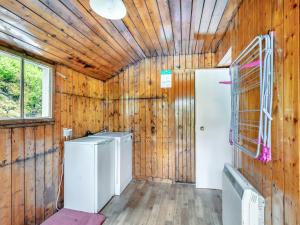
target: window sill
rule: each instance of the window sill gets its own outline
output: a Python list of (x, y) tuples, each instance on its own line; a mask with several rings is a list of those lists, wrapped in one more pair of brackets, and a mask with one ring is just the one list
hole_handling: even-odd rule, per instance
[(54, 124), (55, 120), (52, 118), (39, 118), (35, 119), (22, 119), (4, 120), (0, 120), (0, 128), (9, 128), (26, 127), (32, 127), (45, 125)]

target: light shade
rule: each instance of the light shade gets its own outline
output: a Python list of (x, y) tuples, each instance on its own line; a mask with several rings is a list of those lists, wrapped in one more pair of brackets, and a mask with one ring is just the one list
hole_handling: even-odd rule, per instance
[(124, 18), (126, 14), (126, 8), (122, 0), (90, 0), (90, 5), (93, 11), (94, 11), (101, 16), (107, 19), (116, 20)]

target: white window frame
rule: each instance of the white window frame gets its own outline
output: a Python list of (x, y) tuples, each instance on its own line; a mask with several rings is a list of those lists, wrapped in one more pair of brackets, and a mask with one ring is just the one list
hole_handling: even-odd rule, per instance
[[(11, 126), (21, 124), (31, 124), (47, 122), (54, 122), (54, 96), (55, 92), (54, 77), (55, 71), (54, 66), (50, 64), (45, 62), (31, 57), (24, 54), (20, 53), (7, 49), (3, 47), (0, 47), (0, 53), (3, 54), (10, 55), (8, 56), (19, 58), (21, 61), (20, 87), (20, 117), (16, 118), (0, 118), (0, 127), (3, 126)], [(49, 116), (45, 117), (26, 118), (25, 116), (24, 109), (24, 73), (24, 69), (25, 61), (29, 62), (30, 63), (31, 62), (45, 68), (49, 69), (49, 106), (48, 108), (49, 112)]]

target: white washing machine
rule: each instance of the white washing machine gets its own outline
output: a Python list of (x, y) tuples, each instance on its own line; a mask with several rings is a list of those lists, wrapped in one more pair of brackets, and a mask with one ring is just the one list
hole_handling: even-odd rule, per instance
[(115, 195), (120, 195), (124, 189), (125, 189), (132, 179), (132, 133), (128, 132), (102, 132), (92, 135), (92, 137), (111, 138), (115, 139)]
[(100, 211), (111, 198), (114, 194), (114, 156), (114, 139), (109, 139), (85, 137), (65, 142), (64, 163), (64, 207), (70, 209), (92, 213), (96, 213)]

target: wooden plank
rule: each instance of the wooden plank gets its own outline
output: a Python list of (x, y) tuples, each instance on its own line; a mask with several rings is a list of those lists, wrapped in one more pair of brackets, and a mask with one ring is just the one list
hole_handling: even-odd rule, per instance
[[(175, 120), (175, 144), (176, 148), (175, 159), (175, 175), (174, 180), (177, 181), (179, 176), (179, 135), (178, 129), (179, 111), (178, 97), (179, 91), (179, 73), (175, 73), (174, 76), (174, 88), (173, 86), (174, 92), (174, 102)], [(179, 60), (179, 56), (174, 56), (174, 67), (176, 67), (180, 66)]]
[[(135, 177), (141, 177), (141, 144), (140, 125), (140, 118), (139, 113), (140, 107), (139, 103), (141, 101), (134, 99), (134, 118), (133, 116), (134, 124), (134, 141), (135, 167)], [(132, 95), (133, 93), (134, 98), (138, 98), (140, 96), (139, 91), (140, 93), (139, 82), (139, 65), (135, 65), (133, 69), (133, 87), (131, 87), (133, 91)]]
[[(191, 161), (191, 155), (192, 157), (191, 148), (191, 103), (192, 99), (191, 92), (191, 73), (193, 72), (189, 72), (187, 73), (186, 74), (186, 103), (185, 107), (186, 121), (186, 182), (192, 182), (192, 171), (191, 167), (193, 164)], [(186, 57), (186, 63), (188, 68), (192, 68), (192, 57), (193, 56), (189, 55), (187, 56)]]
[(169, 51), (169, 55), (175, 54), (174, 53), (174, 44), (173, 35), (172, 24), (169, 6), (167, 0), (159, 0), (161, 1), (157, 1), (158, 9), (161, 18), (161, 22), (163, 27), (164, 35), (166, 39)]
[(156, 144), (157, 146), (156, 151), (157, 169), (156, 167), (157, 173), (157, 177), (162, 178), (163, 178), (163, 128), (163, 124), (162, 99), (160, 99), (163, 93), (161, 87), (160, 88), (161, 77), (160, 73), (162, 68), (162, 57), (157, 57), (156, 76), (156, 91), (158, 99), (156, 101), (156, 115), (155, 113), (156, 121), (156, 131), (157, 129), (156, 138)]
[(169, 48), (168, 41), (169, 37), (166, 35), (161, 16), (162, 15), (159, 10), (158, 5), (158, 1), (154, 0), (146, 0), (145, 2), (148, 10), (149, 18), (150, 18), (160, 44), (162, 50), (161, 53), (165, 55), (167, 55), (170, 53)]
[(113, 93), (114, 95), (113, 87), (114, 89), (113, 82), (115, 80), (111, 79), (108, 84), (109, 90), (108, 96), (109, 102), (107, 103), (108, 105), (108, 117), (109, 121), (107, 122), (109, 122), (108, 127), (110, 131), (113, 131), (114, 114), (114, 104), (113, 100), (114, 96)]
[[(54, 154), (53, 161), (54, 166), (53, 171), (55, 190), (55, 194), (58, 195), (59, 182), (59, 178), (60, 178), (63, 171), (63, 165), (62, 167), (63, 157), (63, 152), (61, 151), (63, 148), (62, 136), (61, 119), (61, 96), (57, 96), (57, 92), (55, 95), (54, 115), (55, 119), (54, 130), (53, 139), (54, 143), (54, 147), (56, 150)], [(60, 207), (63, 205), (59, 203), (63, 200), (63, 196), (61, 192), (58, 200), (58, 206)], [(41, 146), (44, 152), (45, 149), (44, 146), (44, 142), (43, 141)], [(44, 161), (44, 157), (43, 160), (43, 165), (45, 164)], [(40, 132), (44, 132), (44, 128), (43, 130)], [(37, 150), (39, 149), (38, 147)], [(43, 176), (44, 178), (44, 173)]]
[(193, 37), (190, 37), (191, 24), (192, 10), (193, 1), (191, 0), (183, 0), (185, 1), (181, 1), (181, 24), (182, 44), (181, 54), (187, 54), (189, 53), (189, 49), (190, 39)]
[(44, 220), (45, 216), (44, 215), (44, 175), (45, 175), (44, 170), (45, 160), (44, 156), (45, 152), (45, 135), (44, 131), (45, 131), (43, 126), (41, 126), (34, 129), (35, 143), (36, 162), (35, 163), (35, 194), (36, 198), (35, 201), (36, 203), (35, 208), (35, 212), (36, 224), (41, 224)]
[(284, 69), (283, 88), (284, 92), (283, 101), (283, 109), (284, 121), (283, 134), (285, 150), (284, 160), (285, 178), (285, 197), (284, 201), (285, 205), (285, 224), (297, 224), (299, 217), (299, 149), (299, 123), (297, 122), (299, 119), (299, 82), (300, 84), (299, 75), (299, 28), (299, 19), (295, 24), (295, 18), (299, 18), (299, 0), (284, 1), (284, 56)]
[(190, 35), (190, 43), (189, 50), (188, 54), (194, 54), (196, 49), (196, 45), (198, 41), (199, 40), (194, 40), (196, 35), (199, 33), (200, 24), (202, 16), (204, 3), (204, 0), (195, 0), (193, 1), (192, 12), (191, 24)]
[(172, 24), (173, 32), (174, 36), (173, 40), (174, 38), (175, 53), (176, 55), (180, 53), (181, 51), (181, 36), (182, 38), (181, 29), (181, 19), (180, 4), (180, 0), (170, 0), (169, 2), (170, 12)]
[(11, 153), (11, 130), (9, 129), (0, 129), (0, 160), (1, 164), (0, 171), (0, 182), (1, 186), (0, 197), (0, 222), (6, 225), (12, 225), (11, 220), (12, 222), (11, 203), (12, 205), (11, 198), (12, 179), (11, 176), (11, 166), (10, 164), (12, 156)]
[[(140, 136), (140, 151), (141, 155), (140, 156), (141, 162), (140, 164), (141, 168), (141, 172), (140, 176), (145, 178), (146, 174), (146, 102), (144, 99), (140, 99), (136, 101), (140, 102), (139, 103), (139, 128)], [(146, 98), (146, 60), (144, 60), (140, 63), (139, 68), (139, 82), (138, 86), (139, 90), (139, 98)]]
[(157, 135), (156, 139), (157, 149), (156, 155), (157, 159), (157, 177), (162, 178), (163, 178), (163, 146), (162, 127), (162, 113), (163, 115), (162, 108), (162, 100), (160, 99), (159, 98), (156, 102), (156, 112), (157, 130)]
[[(152, 100), (148, 99), (146, 100), (145, 101), (145, 111), (146, 109), (145, 116), (145, 148), (146, 160), (145, 164), (146, 168), (146, 177), (151, 177), (152, 175), (152, 157), (151, 138), (151, 112)], [(146, 98), (150, 98), (151, 96), (151, 91), (153, 84), (152, 85), (151, 74), (151, 60), (146, 58), (145, 63), (145, 85), (146, 91), (145, 89), (146, 95), (145, 93)]]
[[(133, 176), (135, 176), (136, 172), (136, 161), (137, 161), (136, 157), (135, 140), (136, 142), (135, 129), (135, 102), (134, 100), (132, 101), (127, 101), (128, 109), (128, 125), (127, 130), (131, 130), (129, 131), (134, 132), (133, 135)], [(134, 97), (135, 90), (134, 87), (134, 77), (135, 79), (134, 72), (134, 66), (132, 66), (128, 68), (128, 97)]]
[[(182, 172), (182, 180), (180, 181), (187, 182), (187, 153), (188, 149), (187, 136), (187, 129), (188, 123), (187, 118), (188, 120), (187, 109), (188, 100), (187, 97), (187, 85), (189, 77), (189, 73), (187, 72), (183, 73), (182, 74), (182, 92), (181, 103), (182, 101), (181, 110), (181, 118), (182, 134), (181, 138), (182, 146)], [(188, 66), (188, 60), (185, 54), (182, 58), (185, 58), (186, 64), (187, 68)]]
[(25, 129), (25, 159), (26, 157), (25, 166), (25, 176), (24, 174), (25, 180), (25, 223), (28, 224), (36, 224), (36, 213), (35, 209), (36, 205), (36, 198), (35, 194), (36, 190), (35, 183), (35, 174), (36, 170), (35, 163), (35, 155), (36, 151), (35, 146), (35, 139), (34, 128), (30, 127), (26, 128)]
[[(178, 120), (177, 124), (178, 134), (177, 139), (178, 137), (178, 173), (179, 171), (177, 181), (180, 181), (185, 182), (185, 143), (186, 145), (185, 140), (186, 135), (185, 130), (185, 108), (184, 110), (185, 104), (185, 72), (181, 72), (179, 75), (178, 80), (179, 81), (178, 86), (178, 93), (177, 97), (178, 105)], [(186, 67), (186, 62), (185, 55), (180, 55), (179, 58), (180, 68), (185, 69)]]
[(127, 67), (126, 70), (124, 72), (123, 90), (123, 92), (122, 94), (124, 99), (124, 103), (123, 105), (124, 109), (123, 114), (124, 112), (123, 124), (124, 122), (124, 131), (129, 131), (129, 120), (130, 116), (129, 105), (128, 96), (129, 98), (129, 70)]
[[(175, 170), (176, 150), (176, 136), (175, 123), (176, 125), (175, 116), (175, 103), (174, 105), (175, 99), (174, 97), (175, 93), (175, 75), (173, 72), (172, 77), (172, 87), (168, 92), (168, 100), (169, 110), (168, 115), (169, 113), (168, 120), (168, 141), (169, 147), (168, 145), (169, 151), (169, 164), (168, 162), (169, 170), (169, 179), (174, 180), (175, 174)], [(168, 68), (173, 70), (174, 68), (174, 59), (171, 55), (168, 58)]]
[(11, 213), (12, 217), (11, 224), (19, 225), (23, 225), (25, 220), (24, 221), (25, 215), (24, 216), (25, 208), (25, 204), (24, 200), (25, 192), (25, 175), (24, 170), (25, 166), (24, 159), (24, 128), (16, 128), (12, 130), (12, 140), (11, 144), (12, 152), (12, 162), (19, 162), (12, 164), (12, 170), (11, 174), (12, 178), (12, 211)]
[(272, 224), (277, 225), (284, 224), (284, 165), (281, 160), (284, 158), (283, 143), (283, 95), (279, 94), (283, 92), (283, 81), (284, 65), (283, 63), (284, 55), (282, 52), (284, 45), (284, 25), (282, 22), (284, 19), (284, 8), (283, 2), (279, 1), (272, 1), (272, 12), (274, 12), (272, 15), (272, 30), (276, 31), (275, 45), (278, 50), (274, 53), (275, 75), (274, 87), (274, 92), (273, 99), (274, 97), (273, 106), (274, 110), (272, 115), (273, 119), (272, 124), (272, 137), (275, 144), (272, 143), (273, 148), (272, 155), (273, 160), (272, 165), (273, 171), (272, 202)]
[[(168, 121), (169, 123), (168, 116), (169, 118), (168, 109), (168, 89), (164, 88), (163, 90), (162, 88), (162, 98), (163, 96), (162, 103), (162, 137), (163, 157), (162, 161), (163, 165), (163, 179), (168, 179), (169, 175), (169, 155), (168, 136), (169, 126)], [(168, 58), (166, 57), (162, 57), (162, 69), (164, 70), (169, 69), (168, 66)]]
[(152, 119), (151, 112), (152, 102), (151, 100), (147, 100), (145, 101), (146, 105), (146, 116), (145, 114), (146, 120), (146, 127), (145, 125), (146, 131), (145, 141), (146, 159), (146, 177), (151, 177), (152, 175), (152, 149), (153, 151), (151, 144), (151, 117)]
[(54, 194), (53, 179), (52, 168), (53, 164), (52, 162), (53, 140), (52, 136), (53, 134), (52, 125), (47, 125), (46, 124), (44, 134), (45, 132), (45, 150), (47, 153), (45, 156), (45, 173), (44, 177), (45, 181), (44, 201), (45, 213), (44, 211), (45, 219), (46, 219), (53, 214), (54, 210), (55, 192)]
[[(157, 127), (157, 119), (156, 112), (157, 104), (155, 99), (154, 99), (150, 102), (151, 106), (150, 118), (151, 140), (151, 144), (150, 142), (152, 156), (151, 159), (151, 177), (157, 177)], [(155, 57), (154, 57), (152, 58), (151, 59), (151, 69), (150, 73), (151, 79), (151, 83), (150, 96), (152, 97), (156, 97), (157, 95), (157, 78), (158, 74), (157, 73), (157, 61)]]
[(104, 121), (104, 125), (105, 129), (109, 130), (108, 123), (109, 122), (108, 115), (109, 101), (109, 97), (108, 99), (109, 95), (108, 82), (105, 82), (104, 85), (105, 101), (103, 102), (105, 111), (104, 114), (105, 116)]
[(112, 101), (113, 107), (113, 131), (118, 131), (119, 119), (119, 103), (120, 105), (119, 96), (119, 76), (117, 76), (113, 78), (113, 98), (114, 100)]
[[(178, 91), (177, 99), (178, 103), (178, 121), (177, 125), (178, 133), (178, 166), (177, 164), (179, 173), (177, 181), (184, 181), (184, 173), (183, 175), (184, 169), (183, 161), (184, 149), (184, 140), (183, 142), (184, 137), (183, 128), (184, 130), (183, 117), (183, 106), (184, 108), (183, 101), (183, 96), (184, 90), (183, 83), (184, 79), (183, 78), (184, 74), (183, 72), (179, 74), (178, 82), (179, 80)], [(182, 62), (181, 65), (183, 65)], [(182, 56), (181, 59), (183, 58)]]
[(125, 114), (124, 110), (124, 101), (123, 97), (124, 91), (124, 71), (123, 73), (122, 71), (121, 76), (119, 76), (119, 94), (118, 98), (120, 99), (119, 102), (119, 118), (118, 131), (123, 131), (125, 130), (124, 121)]

